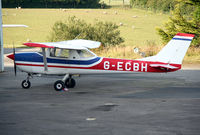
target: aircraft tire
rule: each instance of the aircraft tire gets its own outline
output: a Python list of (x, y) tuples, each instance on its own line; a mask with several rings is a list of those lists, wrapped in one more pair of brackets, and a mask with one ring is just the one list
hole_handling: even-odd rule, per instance
[(67, 80), (66, 78), (65, 85), (67, 88), (74, 88), (76, 84), (75, 80), (72, 78), (68, 78)]
[(54, 83), (54, 88), (56, 91), (60, 91), (64, 89), (65, 87), (65, 85), (63, 81), (59, 80)]
[(22, 88), (27, 89), (29, 89), (31, 86), (31, 84), (29, 80), (23, 80), (21, 84)]

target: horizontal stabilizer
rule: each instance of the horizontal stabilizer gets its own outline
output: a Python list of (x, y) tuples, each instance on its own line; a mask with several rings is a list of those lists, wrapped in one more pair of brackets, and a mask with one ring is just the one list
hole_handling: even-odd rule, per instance
[(172, 66), (168, 64), (169, 65), (161, 64), (150, 64), (150, 67), (164, 69), (177, 69), (179, 67)]

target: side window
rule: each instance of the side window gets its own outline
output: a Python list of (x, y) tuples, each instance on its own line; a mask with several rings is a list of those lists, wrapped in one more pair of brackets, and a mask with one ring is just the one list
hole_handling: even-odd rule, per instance
[(69, 50), (65, 49), (60, 49), (57, 53), (59, 54), (57, 55), (58, 57), (69, 58)]
[(80, 58), (89, 58), (94, 57), (94, 55), (88, 51), (86, 50), (77, 50), (78, 54), (79, 54)]

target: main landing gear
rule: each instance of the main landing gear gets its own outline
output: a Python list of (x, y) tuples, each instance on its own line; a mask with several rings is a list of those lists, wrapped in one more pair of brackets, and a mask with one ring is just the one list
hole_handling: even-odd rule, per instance
[[(66, 74), (62, 80), (59, 80), (54, 83), (54, 88), (56, 91), (60, 91), (64, 89), (65, 88), (74, 88), (76, 84), (75, 80), (72, 78), (72, 75)], [(31, 85), (30, 78), (34, 78), (32, 76), (32, 74), (28, 73), (27, 79), (22, 81), (21, 86), (23, 87), (21, 88), (28, 89), (32, 86)]]
[(72, 75), (66, 74), (62, 80), (59, 80), (54, 83), (54, 87), (56, 91), (60, 91), (64, 89), (65, 87), (70, 88), (74, 88), (76, 84), (75, 80), (72, 78)]

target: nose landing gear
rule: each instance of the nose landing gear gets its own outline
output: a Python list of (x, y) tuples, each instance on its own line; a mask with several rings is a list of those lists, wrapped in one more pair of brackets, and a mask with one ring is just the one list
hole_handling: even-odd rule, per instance
[(25, 89), (27, 89), (31, 87), (31, 84), (29, 80), (23, 80), (21, 84), (21, 86)]
[(21, 86), (23, 87), (21, 88), (28, 89), (31, 87), (31, 82), (29, 80), (32, 76), (29, 72), (27, 78), (27, 79), (22, 81)]

